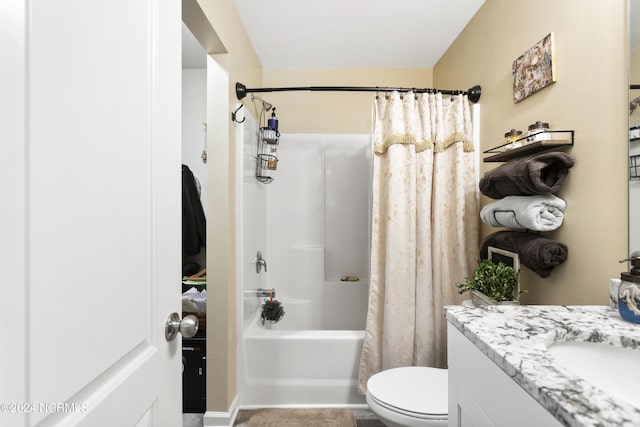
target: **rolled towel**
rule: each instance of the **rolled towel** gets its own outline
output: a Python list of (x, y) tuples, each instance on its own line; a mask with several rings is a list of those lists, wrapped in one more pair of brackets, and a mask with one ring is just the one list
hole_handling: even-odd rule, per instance
[(544, 194), (533, 196), (508, 196), (494, 202), (488, 204), (482, 208), (480, 215), (483, 222), (494, 227), (507, 227), (517, 229), (526, 229), (536, 231), (551, 231), (561, 227), (563, 220), (563, 213), (566, 206), (565, 201), (551, 194)]
[(574, 159), (566, 153), (557, 151), (536, 154), (507, 162), (500, 166), (485, 173), (481, 179), (479, 185), (480, 191), (485, 195), (494, 199), (499, 199), (506, 196), (525, 195), (532, 195), (546, 193), (555, 193), (563, 186), (568, 174), (568, 169), (574, 165)]
[(537, 235), (525, 232), (515, 231), (499, 231), (490, 235), (483, 240), (480, 251), (481, 258), (488, 258), (488, 246), (490, 246), (517, 253), (521, 263), (529, 268), (543, 278), (548, 277), (554, 268), (562, 263), (566, 260), (568, 254), (568, 250), (567, 246), (560, 242)]

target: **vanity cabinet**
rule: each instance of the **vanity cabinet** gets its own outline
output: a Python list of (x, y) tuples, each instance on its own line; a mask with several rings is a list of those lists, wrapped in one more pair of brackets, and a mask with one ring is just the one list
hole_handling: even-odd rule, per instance
[(448, 322), (448, 381), (449, 427), (497, 427), (504, 426), (537, 427), (543, 426), (548, 427), (562, 426), (562, 424), (515, 382), (500, 368), (484, 354), (452, 324)]

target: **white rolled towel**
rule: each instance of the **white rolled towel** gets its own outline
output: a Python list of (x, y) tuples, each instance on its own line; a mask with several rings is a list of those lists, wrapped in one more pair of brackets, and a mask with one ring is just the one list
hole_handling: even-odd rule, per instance
[(550, 193), (538, 195), (528, 196), (508, 196), (488, 204), (482, 208), (480, 215), (483, 222), (494, 227), (507, 227), (517, 229), (526, 229), (536, 231), (551, 231), (559, 228), (562, 224), (564, 215), (563, 213), (566, 207), (566, 202)]

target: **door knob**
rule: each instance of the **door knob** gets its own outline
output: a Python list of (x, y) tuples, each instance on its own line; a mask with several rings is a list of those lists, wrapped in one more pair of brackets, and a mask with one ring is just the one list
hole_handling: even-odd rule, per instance
[(191, 338), (197, 333), (199, 325), (198, 317), (191, 315), (187, 315), (181, 321), (179, 313), (174, 312), (168, 317), (165, 328), (165, 337), (167, 341), (172, 341), (176, 336), (179, 331), (184, 338)]

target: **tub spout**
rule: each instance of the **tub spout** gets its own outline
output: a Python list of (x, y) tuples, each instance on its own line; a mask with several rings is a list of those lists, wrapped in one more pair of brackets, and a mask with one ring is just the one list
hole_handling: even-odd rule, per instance
[(256, 290), (256, 297), (270, 297), (275, 298), (276, 293), (275, 289), (264, 289), (260, 288)]

